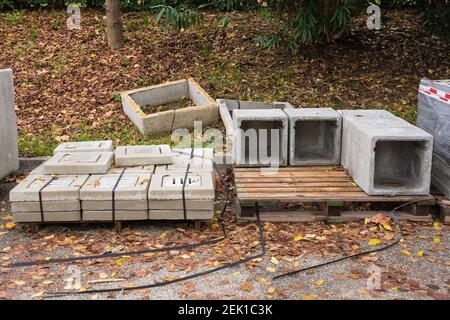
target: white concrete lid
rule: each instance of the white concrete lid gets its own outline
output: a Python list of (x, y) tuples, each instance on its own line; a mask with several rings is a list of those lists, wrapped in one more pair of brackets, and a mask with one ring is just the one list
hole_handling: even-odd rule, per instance
[(137, 146), (117, 146), (115, 154), (115, 164), (118, 166), (131, 166), (159, 164), (168, 164), (173, 163), (173, 159), (171, 150), (169, 145), (141, 145)]
[(79, 200), (79, 191), (82, 186), (88, 179), (88, 175), (68, 175), (60, 176), (38, 175), (29, 175), (16, 186), (10, 193), (10, 201), (39, 201), (39, 190), (52, 179), (51, 183), (43, 189), (41, 193), (43, 201), (58, 201)]
[[(157, 173), (152, 176), (149, 191), (149, 199), (155, 199), (159, 200), (164, 199), (182, 199), (182, 191), (185, 174), (181, 173)], [(185, 185), (185, 195), (186, 199), (214, 199), (214, 188), (212, 174), (205, 172), (200, 172), (198, 173), (188, 173)]]
[[(147, 190), (149, 186), (151, 178), (151, 174), (129, 174), (125, 173), (122, 176), (115, 190), (115, 200), (143, 200), (147, 199)], [(80, 191), (80, 200), (112, 200), (112, 191), (120, 176), (119, 174), (105, 174), (103, 175), (91, 175)]]
[(44, 166), (44, 171), (48, 174), (88, 174), (105, 173), (111, 166), (113, 156), (113, 152), (75, 152), (71, 153), (67, 152), (59, 152), (47, 161)]
[(70, 142), (64, 142), (57, 146), (54, 150), (54, 154), (61, 152), (104, 152), (113, 151), (113, 144), (111, 140), (106, 140), (102, 141), (92, 141)]

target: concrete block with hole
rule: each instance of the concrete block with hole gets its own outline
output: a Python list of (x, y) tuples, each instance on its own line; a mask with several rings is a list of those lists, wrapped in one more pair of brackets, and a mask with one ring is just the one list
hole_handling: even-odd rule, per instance
[(299, 108), (297, 109), (288, 109), (284, 110), (289, 119), (289, 163), (291, 166), (314, 165), (340, 165), (341, 139), (341, 127), (342, 117), (338, 112), (330, 108)]
[[(193, 128), (195, 121), (202, 121), (203, 126), (217, 122), (218, 118), (218, 109), (216, 103), (202, 87), (196, 82), (192, 78), (164, 83), (144, 88), (128, 91), (121, 94), (123, 110), (131, 120), (137, 127), (142, 134), (154, 134), (164, 132), (169, 132), (175, 129), (182, 128)], [(157, 107), (174, 103), (181, 99), (186, 99), (190, 101), (190, 106), (179, 108), (165, 108), (161, 111), (157, 112), (146, 112), (147, 107)]]
[(104, 141), (92, 141), (70, 142), (65, 142), (58, 145), (54, 150), (54, 154), (63, 152), (67, 152), (71, 153), (76, 152), (113, 152), (113, 144), (111, 140), (106, 140)]
[(142, 145), (138, 146), (117, 146), (115, 153), (115, 166), (119, 167), (132, 166), (163, 164), (169, 164), (173, 163), (173, 158), (171, 150), (169, 145)]
[(246, 109), (234, 110), (233, 117), (234, 144), (233, 149), (235, 162), (237, 166), (286, 166), (288, 157), (288, 116), (280, 109), (266, 109), (262, 110)]
[(370, 195), (428, 195), (430, 186), (433, 139), (431, 135), (384, 110), (341, 110), (343, 119), (342, 130), (342, 139), (341, 162), (358, 185)]
[(219, 112), (226, 131), (226, 136), (224, 140), (224, 152), (215, 154), (216, 163), (223, 164), (233, 164), (234, 158), (233, 146), (234, 140), (233, 115), (234, 110), (260, 109), (277, 109), (286, 110), (294, 107), (289, 102), (260, 102), (248, 101), (225, 99), (215, 99), (219, 108)]
[(197, 173), (188, 173), (187, 176), (183, 173), (170, 173), (154, 174), (150, 185), (148, 199), (149, 197), (149, 218), (159, 220), (182, 219), (184, 218), (183, 203), (183, 184), (184, 186), (184, 194), (186, 207), (187, 219), (193, 220), (200, 219), (209, 219), (213, 217), (214, 197), (215, 197), (214, 188), (214, 182), (209, 172), (201, 172)]
[(13, 77), (11, 69), (1, 69), (0, 72), (0, 146), (1, 150), (0, 155), (0, 179), (2, 179), (11, 173), (19, 169), (18, 147), (17, 142), (17, 127), (15, 110)]
[(46, 162), (43, 168), (46, 174), (99, 174), (106, 173), (111, 167), (113, 160), (113, 152), (76, 152), (70, 153), (64, 152), (57, 153)]

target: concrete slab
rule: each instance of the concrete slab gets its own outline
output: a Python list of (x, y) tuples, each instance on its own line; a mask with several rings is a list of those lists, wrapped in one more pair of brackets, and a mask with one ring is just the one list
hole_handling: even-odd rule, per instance
[[(115, 220), (118, 221), (146, 220), (148, 220), (148, 211), (146, 210), (141, 211), (137, 210), (115, 210)], [(112, 211), (108, 210), (100, 211), (93, 211), (87, 210), (83, 212), (83, 221), (112, 221), (113, 216), (112, 215)]]
[(10, 193), (10, 202), (21, 201), (39, 201), (39, 190), (53, 178), (52, 182), (43, 189), (41, 193), (43, 201), (62, 201), (79, 200), (79, 192), (84, 183), (88, 180), (88, 175), (73, 175), (60, 176), (38, 175), (29, 175), (16, 186)]
[[(62, 211), (58, 212), (44, 212), (44, 222), (69, 222), (80, 221), (81, 217), (80, 211)], [(41, 222), (41, 216), (40, 212), (14, 212), (13, 215), (13, 221), (23, 223), (36, 222)]]
[(54, 150), (54, 154), (62, 152), (66, 152), (70, 153), (77, 152), (113, 152), (113, 142), (110, 140), (105, 140), (103, 141), (92, 141), (70, 142), (64, 142), (57, 146)]
[(342, 118), (340, 114), (331, 108), (299, 108), (295, 109), (288, 109), (284, 110), (289, 119), (289, 163), (291, 166), (312, 165), (339, 165), (340, 163)]
[[(149, 206), (150, 210), (183, 210), (183, 204), (182, 200), (159, 200), (153, 199), (149, 201)], [(190, 200), (186, 202), (186, 210), (203, 211), (214, 211), (214, 200)], [(150, 205), (151, 202), (151, 207)]]
[(17, 128), (15, 110), (13, 77), (11, 69), (1, 69), (0, 72), (0, 146), (1, 150), (0, 155), (0, 179), (2, 179), (11, 173), (19, 169), (19, 163), (17, 139)]
[[(45, 212), (55, 212), (78, 211), (81, 209), (79, 199), (74, 201), (43, 201), (42, 205)], [(11, 202), (11, 212), (40, 212), (40, 203), (37, 201), (20, 201), (18, 202)]]
[(110, 168), (107, 173), (110, 174), (120, 174), (125, 168), (125, 173), (129, 173), (146, 174), (150, 174), (154, 173), (155, 169), (155, 165), (149, 165), (145, 166), (136, 166), (128, 167), (122, 168), (124, 167), (118, 168)]
[(342, 110), (343, 121), (342, 138), (341, 163), (348, 171), (357, 184), (370, 195), (425, 195), (429, 193), (431, 174), (431, 168), (433, 136), (384, 110)]
[(142, 145), (140, 146), (117, 146), (115, 154), (115, 165), (119, 167), (134, 166), (141, 166), (159, 164), (169, 164), (173, 163), (173, 158), (171, 150), (169, 145)]
[(110, 169), (113, 159), (113, 152), (77, 152), (71, 153), (61, 152), (56, 154), (45, 163), (44, 170), (48, 174), (98, 174), (105, 173)]
[[(149, 210), (149, 220), (179, 220), (184, 219), (184, 212), (181, 210)], [(186, 215), (187, 220), (203, 220), (210, 219), (214, 216), (214, 212), (210, 210), (203, 211), (201, 210), (187, 210)]]
[[(164, 199), (173, 200), (182, 199), (182, 189), (185, 176), (184, 174), (169, 174), (165, 173), (161, 174), (156, 173), (152, 177), (149, 189), (149, 199), (164, 200)], [(214, 200), (214, 193), (213, 180), (210, 173), (204, 172), (199, 173), (189, 173), (187, 176), (187, 180), (185, 184), (185, 195), (186, 199), (191, 200), (207, 199)], [(152, 206), (151, 200), (149, 203), (150, 209)]]
[[(190, 78), (147, 87), (128, 91), (121, 94), (123, 110), (131, 120), (137, 127), (142, 134), (150, 134), (170, 131), (179, 128), (193, 128), (194, 121), (202, 121), (203, 125), (212, 124), (218, 120), (218, 110), (216, 102), (210, 97), (206, 91), (199, 86), (200, 85)], [(142, 111), (141, 106), (156, 106), (176, 101), (183, 97), (188, 97), (196, 106), (165, 111), (152, 114), (147, 114)]]
[(44, 168), (46, 163), (49, 160), (46, 160), (30, 172), (29, 175), (45, 175), (46, 173)]
[[(124, 174), (121, 178), (115, 190), (115, 200), (147, 200), (147, 192), (150, 184), (151, 176), (150, 174)], [(120, 176), (117, 174), (106, 174), (104, 175), (94, 175), (90, 176), (87, 182), (83, 186), (80, 191), (80, 198), (82, 201), (91, 200), (107, 200), (112, 201), (112, 192), (114, 187)]]
[(207, 172), (214, 173), (213, 158), (214, 160), (214, 150), (211, 148), (198, 148), (194, 149), (193, 155), (191, 159), (191, 149), (173, 149), (172, 153), (173, 155), (173, 164), (167, 165), (158, 165), (155, 169), (155, 173), (175, 173), (186, 172), (187, 167), (190, 163), (189, 172)]
[[(148, 205), (147, 200), (115, 200), (115, 210), (137, 210), (139, 211), (148, 209)], [(112, 200), (82, 200), (82, 206), (83, 210), (97, 211), (100, 210), (112, 210)]]
[(233, 111), (234, 148), (233, 146), (235, 164), (239, 166), (287, 166), (288, 133), (288, 117), (282, 110), (276, 109), (258, 110), (256, 113), (254, 109), (243, 110), (239, 109)]

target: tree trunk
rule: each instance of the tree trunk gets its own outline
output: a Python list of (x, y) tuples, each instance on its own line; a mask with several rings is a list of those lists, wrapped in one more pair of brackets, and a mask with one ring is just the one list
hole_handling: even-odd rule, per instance
[(120, 5), (120, 0), (105, 0), (106, 18), (106, 30), (108, 41), (109, 47), (112, 49), (117, 49), (121, 48), (124, 44), (123, 28), (121, 20)]

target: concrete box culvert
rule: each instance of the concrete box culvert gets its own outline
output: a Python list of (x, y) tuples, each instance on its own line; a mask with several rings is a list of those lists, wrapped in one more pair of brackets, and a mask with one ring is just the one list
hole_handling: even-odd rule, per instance
[[(194, 125), (194, 121), (201, 121), (203, 125), (208, 125), (217, 122), (218, 118), (218, 108), (216, 103), (202, 87), (192, 79), (187, 79), (169, 82), (157, 85), (124, 92), (121, 95), (123, 110), (142, 134), (155, 134), (165, 132), (169, 132), (175, 129), (184, 128), (191, 129)], [(142, 110), (142, 106), (156, 106), (178, 101), (178, 100), (184, 97), (188, 99), (194, 104), (194, 106), (170, 110), (147, 114)]]
[(344, 110), (339, 112), (343, 115), (342, 144), (342, 164), (348, 171), (357, 184), (370, 195), (428, 195), (430, 186), (433, 136), (384, 110)]
[(233, 110), (258, 110), (279, 109), (284, 110), (294, 108), (289, 102), (260, 102), (225, 99), (215, 99), (219, 108), (220, 115), (226, 131), (226, 139), (224, 142), (224, 152), (215, 154), (216, 163), (234, 164), (232, 163), (236, 161), (237, 156), (234, 149), (234, 138), (235, 134), (233, 124)]
[(289, 163), (291, 166), (312, 165), (340, 165), (341, 137), (341, 114), (330, 108), (300, 108), (298, 109), (287, 109), (284, 111), (287, 115), (289, 119)]
[(288, 130), (288, 117), (282, 110), (278, 109), (257, 110), (253, 109), (239, 109), (233, 111), (234, 148), (234, 160), (237, 166), (287, 166)]

